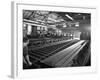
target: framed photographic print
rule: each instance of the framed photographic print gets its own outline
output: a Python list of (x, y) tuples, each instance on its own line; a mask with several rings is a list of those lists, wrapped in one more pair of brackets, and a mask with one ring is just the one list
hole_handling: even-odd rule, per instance
[(25, 3), (19, 3), (13, 2), (12, 5), (12, 72), (11, 76), (15, 78), (18, 77), (31, 77), (40, 76), (63, 75), (72, 73), (76, 73), (95, 72), (96, 70), (96, 54), (93, 49), (95, 41), (93, 41), (94, 37), (94, 33), (91, 29), (95, 30), (96, 24), (96, 8), (78, 7), (69, 6), (45, 5), (41, 5)]

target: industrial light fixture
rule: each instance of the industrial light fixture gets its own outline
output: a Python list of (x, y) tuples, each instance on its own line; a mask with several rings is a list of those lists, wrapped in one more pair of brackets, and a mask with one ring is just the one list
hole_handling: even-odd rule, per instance
[(82, 15), (80, 13), (77, 15)]
[(78, 22), (74, 25), (77, 27), (79, 27), (79, 22)]
[(63, 27), (64, 28), (68, 27), (67, 26), (64, 22)]
[(74, 20), (72, 17), (67, 14), (65, 16), (69, 18), (70, 20)]

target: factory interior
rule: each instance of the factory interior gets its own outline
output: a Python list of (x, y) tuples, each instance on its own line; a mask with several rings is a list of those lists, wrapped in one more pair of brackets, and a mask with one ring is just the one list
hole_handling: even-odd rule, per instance
[[(89, 13), (70, 12), (49, 11), (35, 10), (23, 10), (23, 25), (22, 23), (23, 31), (23, 35), (27, 36), (29, 42), (27, 46), (28, 47), (28, 51), (29, 59), (32, 64), (31, 66), (27, 65), (23, 63), (23, 69), (34, 69), (49, 68), (53, 68), (72, 67), (78, 67), (87, 66), (91, 66), (91, 14)], [(23, 55), (24, 53), (26, 51), (23, 51)]]

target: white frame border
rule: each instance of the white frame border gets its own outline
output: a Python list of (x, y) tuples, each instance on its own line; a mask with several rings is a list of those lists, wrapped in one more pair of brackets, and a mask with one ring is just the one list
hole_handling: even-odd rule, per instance
[[(96, 25), (97, 27), (96, 22), (97, 21), (96, 14), (96, 8), (92, 8), (80, 7), (62, 6), (50, 5), (43, 5), (31, 4), (27, 3), (29, 4), (14, 2), (12, 2), (12, 7), (13, 5), (12, 12), (13, 15), (12, 20), (12, 56), (11, 54), (12, 62), (12, 66), (11, 64), (12, 68), (11, 70), (12, 74), (11, 72), (12, 77), (16, 78), (18, 77), (22, 78), (20, 77), (33, 77), (48, 76), (63, 75), (75, 73), (87, 73), (94, 72), (98, 71), (95, 69), (97, 69), (96, 67), (97, 63), (96, 59), (97, 57), (95, 53), (95, 41), (93, 37), (95, 36), (95, 34), (92, 30), (96, 31), (95, 30)], [(56, 11), (67, 12), (65, 11), (70, 12), (76, 12), (87, 13), (91, 13), (91, 34), (92, 36), (91, 43), (92, 41), (91, 45), (93, 45), (91, 49), (91, 67), (72, 67), (60, 68), (44, 69), (37, 69), (23, 70), (22, 61), (22, 55), (19, 54), (22, 54), (22, 27), (18, 27), (21, 26), (22, 26), (22, 9), (35, 10), (41, 10)]]

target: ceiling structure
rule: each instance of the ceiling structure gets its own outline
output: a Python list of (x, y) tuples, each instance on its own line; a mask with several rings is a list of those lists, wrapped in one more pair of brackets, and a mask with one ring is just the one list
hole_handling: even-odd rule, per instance
[(74, 30), (79, 29), (80, 26), (78, 25), (82, 25), (83, 26), (85, 24), (90, 24), (91, 15), (87, 13), (79, 13), (65, 12), (56, 12), (52, 11), (54, 12), (48, 11), (42, 11), (28, 10), (23, 10), (23, 20), (24, 22), (28, 22), (33, 24), (33, 23), (37, 25), (41, 25), (49, 27), (52, 26), (50, 27), (54, 26), (52, 27), (56, 26), (56, 28), (62, 30), (63, 31)]

